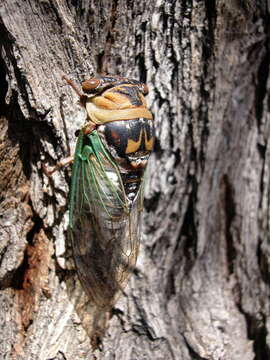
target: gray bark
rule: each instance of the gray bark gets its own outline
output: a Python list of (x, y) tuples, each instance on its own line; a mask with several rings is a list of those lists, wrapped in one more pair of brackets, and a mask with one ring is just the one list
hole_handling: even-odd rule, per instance
[[(269, 278), (269, 218), (270, 155), (269, 142), (269, 9), (266, 0), (195, 1), (187, 0), (94, 1), (50, 0), (5, 1), (1, 2), (0, 113), (0, 235), (0, 303), (0, 347), (1, 359), (95, 359), (163, 359), (264, 360), (270, 357)], [(124, 293), (110, 314), (100, 314), (87, 300), (81, 288), (74, 269), (69, 243), (66, 239), (67, 219), (67, 199), (71, 172), (68, 167), (47, 178), (42, 168), (43, 163), (51, 167), (59, 160), (73, 153), (76, 139), (74, 133), (83, 123), (85, 114), (78, 104), (76, 96), (60, 79), (64, 73), (77, 82), (102, 71), (134, 78), (146, 82), (149, 88), (148, 102), (155, 116), (157, 140), (148, 170), (141, 251), (136, 268)]]

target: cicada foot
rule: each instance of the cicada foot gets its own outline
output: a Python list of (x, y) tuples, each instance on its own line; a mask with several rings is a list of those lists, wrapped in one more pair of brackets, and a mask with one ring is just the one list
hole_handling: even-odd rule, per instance
[(104, 311), (100, 309), (98, 309), (98, 311), (95, 315), (94, 313), (93, 331), (91, 335), (91, 344), (94, 351), (98, 349), (102, 352), (103, 346), (103, 339), (108, 328), (109, 327), (110, 311)]
[(102, 351), (103, 347), (102, 340), (102, 336), (103, 338), (104, 334), (101, 334), (97, 332), (96, 333), (92, 335), (91, 340), (91, 344), (93, 351), (97, 350)]
[(59, 170), (63, 167), (67, 166), (73, 163), (74, 159), (74, 157), (72, 156), (68, 156), (70, 157), (65, 158), (57, 163), (56, 165), (50, 168), (49, 169), (46, 165), (42, 164), (42, 168), (45, 174), (49, 177), (55, 172)]

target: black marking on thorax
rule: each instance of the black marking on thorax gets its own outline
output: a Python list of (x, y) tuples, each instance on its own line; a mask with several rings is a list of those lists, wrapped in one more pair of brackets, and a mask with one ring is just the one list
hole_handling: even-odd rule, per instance
[(128, 86), (122, 85), (122, 86), (115, 89), (112, 89), (112, 91), (126, 96), (129, 100), (132, 105), (137, 106), (142, 106), (143, 104), (140, 96), (140, 92), (138, 88), (135, 86)]

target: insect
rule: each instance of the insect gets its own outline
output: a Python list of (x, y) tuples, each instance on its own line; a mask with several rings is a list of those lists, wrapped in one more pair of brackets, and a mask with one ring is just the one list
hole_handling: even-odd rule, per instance
[(82, 93), (68, 77), (63, 76), (67, 83), (72, 86), (79, 96), (81, 104), (85, 107), (87, 115), (86, 122), (80, 131), (78, 136), (72, 171), (69, 210), (69, 234), (73, 249), (74, 258), (78, 275), (83, 287), (90, 299), (100, 308), (111, 308), (127, 283), (129, 275), (134, 268), (138, 254), (140, 237), (140, 219), (143, 206), (144, 176), (146, 165), (154, 144), (154, 130), (152, 113), (147, 108), (144, 96), (148, 93), (147, 86), (135, 80), (117, 76), (97, 76), (82, 83)]

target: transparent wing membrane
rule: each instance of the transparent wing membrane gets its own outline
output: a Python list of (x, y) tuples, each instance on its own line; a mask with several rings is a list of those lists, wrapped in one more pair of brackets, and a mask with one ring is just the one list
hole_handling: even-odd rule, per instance
[(118, 166), (113, 161), (101, 142), (97, 132), (93, 131), (90, 135), (80, 134), (77, 144), (73, 169), (70, 202), (70, 215), (69, 234), (71, 238), (76, 266), (82, 284), (89, 297), (100, 307), (108, 307), (114, 304), (119, 293), (125, 287), (129, 275), (135, 266), (139, 245), (140, 222), (139, 220), (142, 207), (142, 188), (133, 203), (126, 196)]

